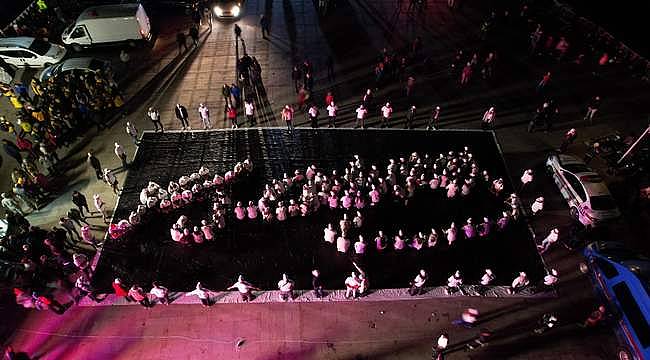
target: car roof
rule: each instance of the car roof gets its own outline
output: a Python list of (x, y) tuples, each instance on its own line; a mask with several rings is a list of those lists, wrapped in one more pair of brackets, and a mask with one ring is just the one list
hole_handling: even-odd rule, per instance
[(140, 4), (135, 3), (133, 4), (125, 4), (105, 5), (90, 7), (86, 9), (81, 13), (77, 19), (77, 22), (84, 20), (104, 18), (127, 17), (135, 16), (137, 10)]
[(60, 71), (67, 71), (77, 69), (88, 69), (92, 61), (97, 61), (106, 62), (103, 60), (91, 57), (81, 57), (79, 58), (69, 58), (58, 64), (56, 66), (60, 68)]
[(30, 37), (9, 37), (7, 38), (0, 38), (0, 47), (10, 47), (25, 48), (29, 48), (35, 39), (36, 38)]

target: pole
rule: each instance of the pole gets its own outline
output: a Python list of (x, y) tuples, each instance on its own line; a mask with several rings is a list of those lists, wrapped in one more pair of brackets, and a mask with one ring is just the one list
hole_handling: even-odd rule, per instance
[(617, 162), (617, 165), (620, 165), (623, 161), (636, 147), (647, 134), (650, 133), (650, 123), (647, 128), (645, 130), (639, 137), (629, 148), (622, 156)]

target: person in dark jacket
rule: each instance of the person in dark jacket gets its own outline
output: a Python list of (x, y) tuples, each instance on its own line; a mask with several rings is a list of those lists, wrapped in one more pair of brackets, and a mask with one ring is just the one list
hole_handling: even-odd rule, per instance
[(103, 178), (103, 174), (101, 164), (98, 158), (94, 157), (93, 150), (90, 150), (87, 154), (87, 160), (88, 162), (95, 171), (98, 180), (102, 180)]
[(6, 139), (2, 139), (3, 147), (4, 150), (7, 155), (15, 159), (19, 164), (19, 165), (22, 164), (22, 154), (20, 153), (20, 149), (12, 142)]
[(315, 269), (315, 270), (312, 271), (312, 284), (314, 291), (315, 294), (317, 298), (321, 298), (325, 296), (324, 290), (323, 289), (323, 285), (321, 280), (319, 271)]
[(182, 130), (185, 130), (189, 128), (191, 131), (191, 126), (189, 125), (188, 118), (189, 116), (187, 110), (184, 106), (180, 104), (176, 104), (175, 109), (175, 114), (177, 119), (181, 122)]
[(85, 217), (84, 212), (84, 208), (90, 214), (91, 212), (88, 207), (88, 205), (86, 197), (78, 191), (73, 191), (72, 196), (72, 201), (77, 207), (82, 217)]

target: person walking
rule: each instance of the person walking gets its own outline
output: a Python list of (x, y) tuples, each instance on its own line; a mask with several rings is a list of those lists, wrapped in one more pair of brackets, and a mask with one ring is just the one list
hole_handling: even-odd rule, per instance
[(176, 104), (175, 109), (175, 114), (176, 118), (180, 121), (182, 129), (182, 130), (186, 130), (187, 129), (191, 130), (191, 127), (188, 120), (189, 116), (187, 110), (184, 106), (180, 104)]
[(365, 119), (368, 113), (368, 111), (365, 105), (361, 104), (356, 110), (356, 121), (355, 128), (359, 128), (364, 129), (365, 127)]
[(416, 116), (416, 108), (415, 106), (411, 106), (408, 111), (405, 117), (406, 121), (405, 124), (405, 128), (408, 129), (412, 129), (412, 125), (414, 120)]
[(433, 353), (432, 356), (432, 360), (444, 360), (444, 353), (448, 345), (448, 341), (449, 341), (447, 333), (443, 332), (437, 339), (432, 348)]
[(224, 99), (226, 107), (231, 104), (231, 94), (230, 87), (226, 84), (224, 84), (222, 88), (222, 95)]
[(104, 202), (101, 198), (99, 194), (95, 194), (93, 195), (94, 205), (97, 210), (102, 216), (104, 223), (108, 224), (108, 215), (106, 207)]
[(598, 111), (601, 105), (601, 98), (598, 96), (594, 96), (590, 101), (587, 107), (587, 112), (584, 118), (585, 121), (588, 121), (589, 125), (593, 125), (593, 119), (596, 114)]
[(81, 237), (75, 226), (73, 221), (70, 218), (66, 217), (60, 217), (59, 221), (59, 225), (68, 233), (70, 240), (73, 240), (76, 236), (77, 240), (81, 240)]
[(490, 107), (484, 114), (482, 119), (482, 123), (481, 126), (483, 130), (490, 130), (494, 129), (494, 125), (496, 116), (495, 109), (494, 107)]
[(213, 128), (210, 119), (209, 108), (202, 103), (200, 103), (198, 109), (199, 115), (203, 125), (203, 129), (205, 130)]
[(86, 197), (81, 193), (80, 192), (75, 190), (72, 194), (72, 200), (73, 204), (75, 204), (79, 210), (80, 214), (85, 218), (84, 212), (84, 208), (89, 214), (93, 213), (89, 210)]
[(453, 321), (452, 324), (462, 326), (468, 328), (474, 327), (478, 319), (479, 314), (480, 314), (478, 310), (474, 308), (467, 308), (461, 313), (461, 318)]
[(113, 191), (118, 196), (120, 191), (119, 186), (119, 181), (111, 171), (110, 169), (106, 168), (103, 173), (104, 181), (110, 185)]
[(192, 40), (193, 44), (193, 46), (198, 47), (199, 34), (199, 30), (196, 24), (192, 24), (192, 25), (189, 30), (189, 34)]
[(545, 89), (550, 81), (551, 77), (551, 72), (548, 72), (544, 74), (542, 78), (538, 83), (536, 89), (538, 93), (540, 93), (545, 90)]
[(226, 113), (227, 118), (230, 122), (233, 129), (238, 128), (237, 117), (237, 112), (236, 108), (231, 105), (228, 105)]
[(123, 170), (128, 168), (127, 155), (123, 147), (117, 142), (115, 142), (114, 145), (114, 152), (117, 157), (121, 160)]
[(252, 127), (256, 125), (255, 112), (255, 107), (252, 99), (248, 98), (249, 99), (246, 99), (244, 103), (244, 107), (245, 115), (248, 121), (249, 125), (249, 127)]
[(262, 31), (262, 35), (263, 39), (267, 39), (268, 36), (270, 36), (270, 21), (268, 17), (264, 14), (260, 14), (260, 27)]
[(294, 128), (293, 123), (294, 110), (291, 106), (287, 104), (283, 109), (281, 113), (282, 120), (286, 122), (288, 132), (293, 132)]
[(318, 127), (318, 115), (320, 115), (320, 113), (316, 104), (312, 104), (307, 111), (307, 116), (309, 116), (309, 121), (311, 125), (312, 128), (317, 129)]
[(432, 111), (427, 127), (427, 130), (435, 130), (439, 129), (440, 111), (440, 106), (436, 106)]
[(412, 282), (408, 292), (412, 296), (420, 295), (424, 293), (424, 286), (428, 278), (428, 276), (425, 270), (421, 269)]
[(179, 55), (183, 53), (183, 48), (184, 50), (184, 51), (188, 51), (187, 40), (186, 36), (184, 32), (181, 31), (176, 34), (176, 41), (178, 45), (179, 53)]
[(383, 128), (387, 126), (388, 125), (392, 115), (393, 111), (393, 109), (389, 101), (381, 108), (381, 115), (380, 127)]
[(238, 24), (234, 24), (234, 28), (233, 29), (236, 39), (241, 39), (242, 30), (239, 26)]
[(325, 295), (322, 282), (320, 278), (320, 274), (319, 270), (315, 269), (312, 272), (312, 287), (317, 298), (323, 298)]
[(152, 107), (149, 107), (147, 114), (148, 119), (152, 122), (155, 128), (155, 132), (158, 132), (159, 127), (161, 132), (164, 132), (164, 128), (160, 120), (160, 114), (158, 110)]
[(134, 144), (134, 145), (138, 146), (139, 142), (138, 143), (139, 133), (137, 129), (134, 125), (134, 124), (130, 122), (126, 122), (126, 132), (131, 138)]
[(240, 107), (241, 99), (241, 91), (239, 87), (234, 83), (231, 83), (230, 89), (230, 93), (232, 97), (232, 103), (233, 107), (237, 108)]
[(254, 286), (248, 282), (244, 280), (242, 275), (239, 275), (238, 280), (234, 284), (227, 288), (227, 290), (237, 289), (240, 294), (242, 302), (248, 302), (254, 299), (254, 295), (252, 294), (252, 290), (262, 291), (260, 289)]
[[(338, 109), (333, 100), (328, 103), (327, 107), (328, 117), (328, 128), (336, 128), (336, 120)], [(331, 96), (331, 93), (328, 93), (329, 96)]]
[(103, 173), (102, 169), (101, 164), (98, 158), (95, 157), (93, 153), (93, 152), (92, 148), (87, 154), (87, 160), (90, 165), (94, 170), (96, 174), (98, 180), (102, 180), (103, 178)]
[(570, 145), (574, 142), (577, 137), (577, 132), (575, 128), (572, 128), (566, 132), (564, 136), (563, 141), (560, 147), (560, 153), (564, 153), (567, 149), (569, 145)]
[(210, 298), (209, 291), (202, 286), (201, 282), (197, 282), (196, 286), (194, 290), (185, 294), (185, 296), (197, 296), (201, 302), (202, 306), (205, 307), (209, 307), (213, 305), (213, 304)]

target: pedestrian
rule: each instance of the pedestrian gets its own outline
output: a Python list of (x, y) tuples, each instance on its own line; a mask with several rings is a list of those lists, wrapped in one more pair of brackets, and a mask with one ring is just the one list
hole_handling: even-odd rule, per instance
[(335, 81), (334, 62), (333, 58), (330, 54), (326, 60), (327, 76), (328, 82), (332, 82)]
[(436, 106), (432, 111), (427, 127), (427, 130), (436, 130), (439, 128), (440, 112), (440, 106)]
[(185, 294), (185, 296), (197, 296), (201, 302), (202, 306), (205, 307), (209, 307), (213, 305), (213, 304), (210, 298), (209, 291), (202, 286), (201, 282), (197, 282), (196, 288), (192, 291)]
[(598, 96), (596, 96), (592, 98), (588, 104), (587, 108), (587, 112), (584, 118), (585, 121), (588, 121), (589, 125), (593, 125), (593, 119), (600, 107), (601, 103), (601, 98)]
[(585, 328), (593, 328), (599, 325), (603, 320), (605, 318), (606, 310), (605, 306), (601, 305), (600, 305), (597, 309), (592, 312), (583, 323), (578, 324), (578, 326)]
[(108, 216), (104, 201), (101, 198), (99, 194), (94, 194), (93, 197), (95, 207), (100, 214), (102, 215), (103, 220), (107, 225), (108, 223)]
[(152, 107), (149, 107), (147, 114), (147, 116), (149, 119), (153, 124), (155, 128), (155, 132), (158, 132), (159, 126), (161, 132), (164, 132), (164, 128), (160, 120), (160, 114), (158, 110)]
[(103, 178), (103, 173), (102, 169), (101, 164), (98, 158), (95, 157), (93, 153), (93, 152), (92, 148), (87, 154), (87, 160), (90, 165), (94, 170), (96, 174), (98, 180), (102, 180)]
[[(437, 339), (432, 348), (433, 352), (432, 359), (435, 360), (443, 360), (444, 358), (444, 352), (446, 349), (448, 345), (448, 341), (449, 341), (447, 333), (443, 332)], [(452, 1), (453, 3), (453, 0), (449, 0)]]
[(534, 177), (533, 174), (533, 170), (531, 169), (526, 169), (523, 173), (520, 179), (522, 185), (520, 191), (521, 193), (526, 186), (532, 182)]
[(226, 84), (224, 84), (222, 88), (222, 95), (224, 99), (226, 108), (229, 104), (231, 104), (231, 96), (230, 87)]
[(193, 23), (189, 30), (189, 34), (192, 40), (193, 44), (193, 46), (198, 47), (199, 34), (199, 30), (197, 25)]
[(413, 76), (409, 76), (407, 79), (405, 88), (406, 96), (409, 97), (411, 96), (413, 92), (413, 88), (415, 83), (415, 79)]
[(90, 225), (81, 214), (81, 212), (76, 208), (70, 208), (67, 213), (66, 215), (69, 219), (73, 220), (79, 227), (83, 226), (80, 224), (83, 223), (87, 225)]
[(298, 94), (300, 87), (301, 83), (300, 82), (302, 79), (302, 73), (298, 65), (294, 65), (294, 66), (292, 70), (292, 81), (293, 81), (296, 94)]
[(241, 37), (242, 30), (241, 29), (238, 25), (239, 24), (234, 24), (234, 33), (236, 37), (236, 39), (240, 39)]
[(538, 82), (537, 87), (537, 92), (542, 92), (547, 86), (550, 81), (551, 77), (551, 72), (548, 72), (543, 75), (542, 79)]
[(115, 142), (114, 145), (114, 152), (116, 156), (120, 159), (122, 164), (122, 168), (125, 169), (128, 167), (127, 156), (127, 155), (123, 147), (117, 142)]
[(81, 240), (81, 237), (75, 226), (73, 221), (69, 218), (67, 217), (60, 217), (59, 221), (59, 225), (64, 229), (65, 229), (69, 236), (71, 240), (75, 237), (79, 240)]
[(393, 112), (393, 109), (389, 101), (381, 108), (381, 116), (380, 127), (383, 128), (387, 126), (388, 125)]
[(237, 117), (237, 112), (236, 108), (231, 105), (227, 105), (226, 116), (228, 120), (229, 120), (233, 129), (238, 128)]
[(186, 39), (186, 35), (181, 31), (176, 34), (176, 41), (178, 45), (179, 53), (179, 55), (182, 54), (183, 50), (188, 51), (188, 48)]
[(425, 270), (421, 269), (412, 282), (408, 292), (412, 296), (420, 295), (424, 293), (424, 286), (428, 278), (428, 276)]
[(495, 277), (491, 269), (485, 269), (485, 271), (482, 277), (481, 276), (480, 284), (478, 290), (478, 292), (481, 296), (485, 295), (486, 291), (487, 291), (487, 287), (491, 285), (495, 278)]
[(319, 270), (315, 269), (312, 272), (312, 285), (315, 295), (317, 298), (321, 298), (325, 296), (325, 295), (322, 282), (320, 278), (320, 274)]
[(356, 121), (355, 128), (359, 128), (364, 129), (365, 127), (365, 119), (367, 115), (368, 111), (365, 105), (361, 104), (356, 110), (357, 115), (356, 116)]
[(2, 139), (3, 147), (4, 150), (7, 155), (15, 159), (18, 164), (21, 165), (23, 160), (22, 155), (20, 152), (20, 148), (17, 145), (10, 141), (6, 139)]
[(203, 125), (204, 130), (211, 129), (212, 127), (211, 120), (210, 122), (209, 108), (202, 103), (200, 103), (198, 109), (199, 115)]
[(556, 269), (550, 269), (552, 270), (548, 271), (543, 280), (543, 283), (545, 287), (550, 288), (559, 280), (558, 275), (558, 273)]
[(551, 230), (551, 231), (547, 236), (542, 242), (541, 244), (537, 246), (538, 251), (542, 254), (548, 250), (551, 245), (558, 241), (559, 237), (559, 229), (555, 228)]
[(560, 147), (560, 153), (564, 153), (567, 149), (569, 145), (570, 145), (574, 142), (577, 137), (577, 132), (575, 128), (572, 128), (566, 132), (564, 136), (563, 141)]
[(460, 85), (462, 86), (466, 85), (470, 81), (472, 73), (472, 66), (470, 62), (467, 62), (467, 63), (464, 67), (461, 73)]
[(463, 283), (463, 279), (462, 278), (459, 270), (456, 270), (454, 274), (452, 275), (447, 279), (448, 283), (445, 292), (449, 295), (456, 292), (460, 292), (463, 296), (464, 294), (462, 288)]
[(283, 109), (281, 113), (282, 120), (286, 122), (288, 132), (293, 132), (294, 128), (293, 123), (294, 110), (291, 106), (287, 104)]
[(260, 26), (262, 31), (262, 35), (264, 39), (267, 39), (267, 36), (270, 36), (270, 23), (269, 19), (265, 14), (261, 14), (260, 17)]
[(123, 298), (129, 302), (133, 302), (134, 300), (129, 295), (129, 290), (124, 287), (120, 278), (115, 278), (112, 284), (113, 289), (115, 294), (118, 299), (123, 297)]
[(358, 290), (360, 286), (360, 280), (356, 273), (352, 271), (351, 275), (346, 278), (345, 283), (346, 289), (345, 298), (350, 298), (355, 299), (357, 296)]
[(484, 114), (482, 120), (482, 124), (481, 126), (483, 130), (487, 130), (494, 129), (494, 124), (496, 115), (494, 107), (490, 107)]
[(138, 145), (138, 141), (139, 135), (137, 128), (130, 122), (126, 122), (126, 132), (131, 138), (133, 142), (136, 147)]
[[(326, 102), (327, 106), (328, 116), (328, 128), (336, 128), (336, 120), (338, 109), (333, 100), (329, 101), (331, 102)], [(327, 95), (333, 99), (333, 97), (329, 91)], [(327, 98), (326, 96), (326, 100), (328, 100)]]
[(80, 214), (85, 217), (84, 212), (84, 208), (89, 214), (93, 213), (89, 210), (86, 197), (78, 191), (74, 190), (72, 194), (72, 200), (73, 204), (75, 204), (79, 210)]
[(78, 297), (75, 298), (75, 303), (78, 303), (81, 298), (88, 296), (92, 300), (96, 302), (101, 301), (96, 297), (95, 292), (92, 286), (89, 278), (87, 274), (82, 273), (75, 282), (75, 287), (78, 293)]
[(119, 195), (120, 190), (119, 187), (119, 182), (115, 175), (112, 173), (110, 169), (106, 168), (103, 175), (104, 177), (104, 181), (110, 185), (112, 189), (115, 194)]
[(307, 111), (307, 115), (312, 128), (314, 129), (318, 128), (318, 115), (320, 115), (320, 113), (316, 104), (312, 104)]
[(280, 292), (279, 294), (280, 300), (285, 302), (289, 300), (292, 300), (294, 296), (293, 294), (294, 282), (288, 278), (287, 274), (283, 274), (281, 279), (278, 283), (278, 288)]
[(530, 283), (526, 273), (524, 272), (520, 272), (519, 275), (513, 281), (510, 288), (508, 289), (508, 293), (511, 294), (516, 294), (520, 292), (526, 288), (529, 284)]
[(406, 119), (405, 128), (408, 129), (412, 129), (412, 125), (414, 120), (415, 120), (416, 114), (416, 108), (415, 106), (411, 106), (408, 111), (405, 117)]
[(187, 110), (184, 106), (180, 104), (176, 104), (175, 107), (175, 114), (176, 118), (180, 121), (182, 129), (182, 130), (186, 130), (187, 129), (191, 130), (191, 127), (188, 120), (189, 116)]
[(249, 125), (249, 127), (255, 126), (256, 125), (255, 112), (255, 107), (253, 102), (252, 99), (249, 98), (244, 101), (244, 107), (245, 115), (248, 121)]
[(240, 294), (242, 301), (247, 302), (254, 300), (254, 295), (252, 294), (252, 290), (256, 290), (260, 291), (260, 289), (254, 286), (248, 282), (244, 280), (242, 275), (239, 275), (238, 280), (234, 284), (227, 288), (227, 290), (231, 290), (236, 288)]
[(460, 319), (454, 320), (451, 324), (462, 326), (468, 328), (474, 327), (478, 319), (479, 314), (480, 314), (478, 310), (474, 308), (466, 308), (462, 313)]
[(234, 83), (231, 83), (230, 89), (230, 93), (232, 97), (232, 101), (231, 104), (236, 108), (240, 107), (241, 99), (241, 91), (239, 87)]
[(141, 287), (136, 284), (135, 284), (130, 288), (128, 293), (130, 297), (141, 304), (142, 306), (146, 308), (150, 308), (152, 305), (147, 295)]
[(544, 198), (540, 196), (539, 198), (538, 196), (531, 206), (531, 211), (533, 216), (535, 216), (543, 210), (544, 200)]
[(149, 293), (153, 295), (160, 303), (165, 305), (169, 305), (170, 301), (169, 296), (169, 291), (167, 288), (160, 285), (156, 282), (153, 282), (151, 291)]

